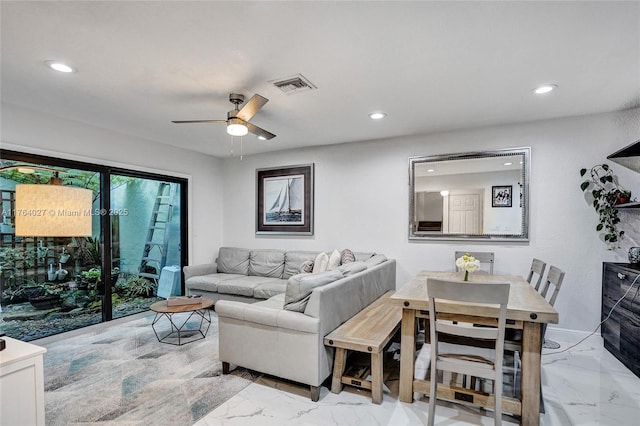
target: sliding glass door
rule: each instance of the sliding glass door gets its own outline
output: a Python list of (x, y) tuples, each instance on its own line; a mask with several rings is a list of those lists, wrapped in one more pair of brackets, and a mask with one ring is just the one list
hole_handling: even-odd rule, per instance
[(182, 264), (181, 253), (182, 229), (181, 213), (183, 209), (181, 203), (182, 188), (178, 182), (129, 176), (120, 174), (111, 174), (111, 238), (112, 280), (115, 284), (113, 288), (112, 301), (114, 318), (146, 310), (159, 296), (181, 295), (180, 274)]
[[(0, 332), (21, 340), (29, 341), (144, 311), (161, 295), (181, 294), (183, 287), (180, 270), (188, 254), (182, 248), (186, 247), (186, 180), (165, 176), (2, 150), (0, 164), (0, 192), (2, 212), (0, 228)], [(16, 186), (23, 184), (56, 185), (60, 188), (82, 188), (91, 191), (91, 205), (86, 208), (70, 210), (61, 205), (47, 210), (17, 208)], [(90, 222), (90, 230), (81, 236), (67, 235), (55, 227), (50, 235), (33, 236), (16, 231), (16, 223), (20, 215), (36, 215), (38, 220), (51, 222), (50, 218), (59, 215), (84, 217)]]

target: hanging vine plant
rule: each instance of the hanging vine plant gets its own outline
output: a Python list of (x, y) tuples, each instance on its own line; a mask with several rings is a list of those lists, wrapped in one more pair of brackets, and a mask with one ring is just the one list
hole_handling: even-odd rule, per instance
[(631, 196), (631, 192), (622, 188), (617, 182), (610, 167), (606, 164), (600, 165), (596, 165), (589, 170), (585, 168), (580, 170), (580, 174), (583, 178), (588, 173), (587, 180), (581, 183), (580, 187), (583, 192), (590, 192), (593, 198), (593, 206), (599, 216), (599, 222), (596, 227), (596, 231), (600, 232), (604, 231), (604, 241), (611, 245), (620, 241), (624, 235), (624, 230), (618, 230), (617, 226), (620, 221), (616, 207), (617, 205), (629, 202)]

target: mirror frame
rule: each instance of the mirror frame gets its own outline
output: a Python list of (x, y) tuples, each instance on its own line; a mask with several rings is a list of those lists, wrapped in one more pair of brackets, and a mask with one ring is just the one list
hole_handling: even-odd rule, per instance
[[(445, 154), (440, 155), (409, 157), (409, 240), (448, 241), (479, 241), (483, 242), (494, 241), (524, 242), (529, 241), (529, 214), (530, 208), (529, 191), (531, 147), (523, 147), (519, 148), (499, 149), (487, 151)], [(494, 234), (488, 233), (476, 234), (427, 233), (414, 231), (415, 199), (415, 167), (419, 164), (444, 161), (501, 157), (515, 155), (523, 155), (521, 174), (523, 207), (522, 205), (521, 234)]]

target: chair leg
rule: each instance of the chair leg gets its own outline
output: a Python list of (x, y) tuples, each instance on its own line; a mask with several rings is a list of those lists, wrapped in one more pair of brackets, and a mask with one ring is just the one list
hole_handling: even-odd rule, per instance
[(432, 358), (431, 368), (430, 387), (429, 405), (428, 420), (428, 426), (433, 426), (435, 419), (435, 414), (437, 395), (437, 371), (435, 367), (435, 362)]
[(496, 380), (494, 380), (494, 399), (495, 403), (494, 412), (494, 422), (495, 426), (501, 426), (502, 422), (502, 397), (503, 379), (501, 371), (499, 372), (501, 373), (496, 375)]
[(521, 352), (518, 351), (514, 352), (514, 364), (513, 381), (516, 397), (520, 398), (519, 397), (520, 391), (520, 385), (519, 376), (518, 372), (521, 367), (520, 353)]

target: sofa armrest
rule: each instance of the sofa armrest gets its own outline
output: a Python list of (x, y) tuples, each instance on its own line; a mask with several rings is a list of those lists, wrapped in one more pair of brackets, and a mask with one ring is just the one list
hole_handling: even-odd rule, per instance
[(186, 280), (194, 276), (199, 276), (212, 274), (217, 272), (217, 263), (213, 263), (194, 265), (184, 266), (183, 271), (185, 276), (185, 280)]
[(281, 328), (302, 332), (319, 334), (320, 328), (320, 320), (317, 318), (310, 317), (302, 313), (258, 305), (226, 300), (216, 302), (215, 309), (219, 318), (229, 318), (241, 321), (253, 323), (265, 326)]

